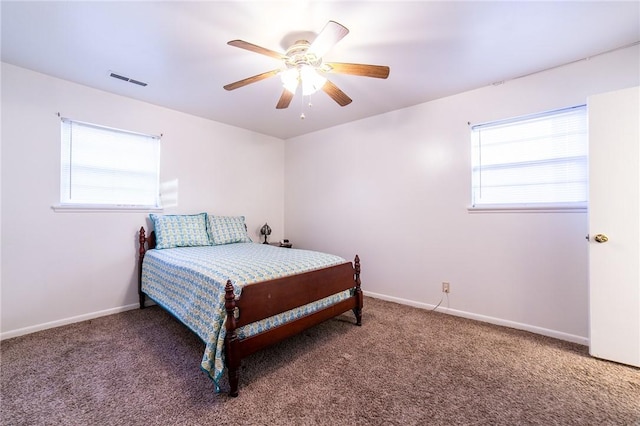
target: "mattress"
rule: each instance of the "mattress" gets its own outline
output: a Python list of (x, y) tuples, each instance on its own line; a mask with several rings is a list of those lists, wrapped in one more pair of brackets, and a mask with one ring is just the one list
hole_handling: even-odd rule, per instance
[[(224, 300), (226, 282), (230, 278), (237, 298), (245, 285), (301, 273), (345, 263), (345, 259), (338, 256), (314, 251), (295, 249), (286, 249), (258, 243), (236, 243), (223, 245), (196, 247), (186, 247), (146, 251), (142, 268), (142, 291), (178, 319), (203, 340), (205, 347), (201, 367), (214, 382), (217, 392), (224, 367), (224, 354), (223, 347), (226, 334)], [(237, 329), (238, 338), (242, 339), (265, 331), (351, 297), (352, 293), (348, 290)]]

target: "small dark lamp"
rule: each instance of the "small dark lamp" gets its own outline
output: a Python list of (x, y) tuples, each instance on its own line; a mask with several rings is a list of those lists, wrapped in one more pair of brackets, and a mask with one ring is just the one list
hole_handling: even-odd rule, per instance
[(263, 244), (268, 244), (267, 240), (267, 236), (271, 234), (271, 229), (267, 223), (265, 223), (260, 230), (260, 234), (263, 235), (264, 235), (264, 240)]

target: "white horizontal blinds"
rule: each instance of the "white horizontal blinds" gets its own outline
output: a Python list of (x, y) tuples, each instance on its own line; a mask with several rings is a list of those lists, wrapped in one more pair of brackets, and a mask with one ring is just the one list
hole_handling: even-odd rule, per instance
[(474, 126), (472, 128), (472, 180), (473, 206), (515, 204), (585, 204), (587, 200), (588, 158), (587, 123), (586, 106), (579, 106), (516, 119)]
[(61, 204), (111, 205), (157, 207), (159, 195), (159, 164), (160, 142), (158, 137), (123, 131), (70, 120), (62, 119), (62, 130)]

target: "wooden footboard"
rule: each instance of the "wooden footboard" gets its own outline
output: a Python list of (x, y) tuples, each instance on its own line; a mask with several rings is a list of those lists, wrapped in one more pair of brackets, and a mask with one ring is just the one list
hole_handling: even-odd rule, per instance
[[(360, 260), (356, 254), (354, 265), (348, 263), (305, 273), (244, 286), (240, 298), (235, 298), (233, 284), (228, 280), (225, 289), (225, 308), (227, 312), (225, 346), (225, 363), (228, 370), (231, 396), (237, 396), (241, 359), (259, 350), (299, 333), (304, 330), (350, 310), (354, 311), (357, 325), (361, 325), (363, 301), (360, 278)], [(324, 298), (348, 289), (353, 289), (353, 296), (345, 300), (295, 320), (242, 340), (238, 339), (235, 330), (240, 327)]]

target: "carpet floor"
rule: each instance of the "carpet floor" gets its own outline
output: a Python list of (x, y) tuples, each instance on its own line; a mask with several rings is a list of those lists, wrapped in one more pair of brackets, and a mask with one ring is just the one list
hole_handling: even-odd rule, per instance
[(362, 327), (355, 326), (352, 313), (345, 314), (244, 359), (238, 399), (215, 393), (213, 384), (199, 368), (204, 346), (196, 336), (158, 307), (130, 311), (6, 340), (0, 344), (1, 424), (7, 425), (427, 425), (640, 425), (640, 369), (589, 357), (587, 347), (547, 337), (366, 297)]

